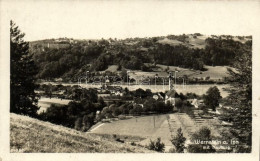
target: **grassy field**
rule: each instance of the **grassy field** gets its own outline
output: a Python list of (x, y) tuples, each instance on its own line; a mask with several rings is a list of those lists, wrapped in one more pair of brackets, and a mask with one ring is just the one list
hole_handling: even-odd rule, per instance
[[(94, 133), (100, 133), (117, 134), (119, 133), (123, 135), (132, 135), (141, 136), (145, 137), (153, 135), (153, 133), (155, 133), (161, 125), (166, 119), (166, 116), (164, 115), (160, 115), (156, 116), (150, 116), (138, 117), (125, 120), (116, 121), (111, 123), (105, 123), (99, 128), (91, 131)], [(154, 123), (153, 118), (155, 118), (155, 125), (154, 127)]]
[(119, 65), (111, 65), (104, 71), (117, 72), (118, 66)]
[(139, 136), (145, 138), (144, 140), (139, 140), (139, 142), (138, 143), (144, 146), (150, 144), (150, 139), (152, 140), (156, 140), (159, 136), (164, 144), (165, 143), (166, 147), (166, 151), (173, 147), (170, 141), (171, 137), (171, 135), (167, 119), (167, 114), (164, 115), (148, 116), (137, 117), (125, 120), (115, 121), (111, 123), (105, 123), (97, 128), (93, 130), (91, 130), (91, 133), (101, 134), (105, 134), (135, 136)]
[(166, 38), (163, 39), (158, 41), (158, 43), (163, 44), (167, 44), (173, 46), (180, 45), (181, 44), (185, 44), (182, 42), (177, 40), (173, 40)]
[(133, 118), (132, 119), (115, 121), (111, 123), (105, 123), (101, 124), (92, 130), (91, 129), (91, 133), (99, 134), (122, 135), (133, 136), (131, 137), (138, 136), (146, 138), (144, 139), (136, 140), (136, 143), (144, 146), (149, 144), (151, 140), (156, 140), (159, 136), (165, 145), (165, 152), (168, 152), (173, 146), (170, 141), (172, 137), (176, 136), (177, 130), (178, 128), (182, 128), (183, 135), (187, 139), (186, 146), (190, 143), (190, 138), (194, 133), (198, 131), (203, 127), (208, 127), (211, 131), (211, 135), (214, 137), (221, 137), (221, 132), (226, 128), (221, 125), (219, 120), (214, 118), (206, 119), (201, 118), (195, 110), (195, 119), (190, 118), (187, 114), (183, 113), (178, 113), (168, 114), (153, 116), (145, 116)]
[(189, 38), (188, 38), (185, 40), (189, 42), (184, 42), (186, 43), (176, 40), (174, 40), (166, 38), (163, 39), (158, 41), (158, 43), (163, 44), (167, 44), (172, 46), (183, 45), (193, 48), (198, 48), (200, 49), (205, 48), (206, 45), (205, 40), (208, 36), (197, 36), (197, 38), (195, 38), (191, 35), (190, 34)]
[(197, 36), (197, 38), (193, 38), (192, 36), (188, 36), (190, 37), (186, 40), (188, 40), (190, 45), (192, 45), (192, 48), (197, 48), (201, 49), (205, 48), (206, 44), (205, 43), (205, 38), (206, 40), (207, 36)]
[(212, 79), (220, 79), (226, 77), (230, 76), (229, 75), (228, 72), (228, 68), (229, 68), (231, 67), (223, 66), (205, 66), (205, 70), (206, 68), (207, 70), (195, 75), (192, 76), (195, 77), (205, 77), (209, 76), (211, 80)]
[(51, 104), (61, 105), (65, 105), (67, 104), (72, 100), (66, 99), (62, 99), (62, 100), (58, 98), (51, 98), (41, 97), (38, 102), (38, 106), (41, 108), (38, 110), (38, 113), (40, 113), (44, 111), (47, 111), (45, 110), (51, 106)]
[[(227, 68), (230, 68), (226, 66), (206, 66), (205, 64), (204, 69), (205, 67), (206, 71), (200, 71), (191, 69), (183, 68), (175, 66), (168, 66), (159, 64), (158, 64), (153, 69), (152, 68), (153, 72), (149, 72), (137, 71), (138, 70), (133, 71), (129, 74), (131, 78), (139, 79), (143, 77), (154, 77), (156, 73), (160, 77), (167, 77), (169, 74), (165, 70), (169, 67), (169, 71), (173, 71), (177, 70), (179, 72), (175, 74), (177, 77), (181, 77), (185, 75), (189, 77), (190, 78), (200, 78), (204, 77), (204, 78), (209, 76), (211, 80), (212, 79), (221, 79), (229, 76)], [(146, 65), (152, 65), (147, 63)]]
[(112, 153), (118, 152), (123, 153), (135, 153), (154, 152), (138, 146), (132, 146), (128, 144), (118, 142), (111, 138), (111, 137), (93, 134), (80, 132), (72, 129), (42, 121), (25, 116), (10, 113), (11, 120), (10, 123), (10, 152), (33, 153), (93, 153), (95, 152)]

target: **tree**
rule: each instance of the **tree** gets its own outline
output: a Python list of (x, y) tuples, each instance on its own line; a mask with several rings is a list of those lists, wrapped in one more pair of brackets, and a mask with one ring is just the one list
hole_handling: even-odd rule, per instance
[(128, 76), (127, 71), (124, 67), (121, 72), (121, 76), (124, 82), (127, 82), (129, 79), (129, 74)]
[(179, 112), (180, 110), (181, 112), (182, 105), (183, 107), (183, 102), (180, 98), (176, 98), (175, 101), (175, 105)]
[(95, 114), (93, 113), (89, 113), (91, 114), (85, 115), (83, 116), (82, 121), (82, 131), (84, 131), (84, 132), (90, 129), (90, 128), (94, 123)]
[(232, 78), (230, 82), (231, 86), (230, 91), (229, 89), (230, 94), (228, 97), (228, 102), (232, 108), (229, 111), (226, 117), (228, 118), (232, 118), (233, 127), (232, 132), (234, 137), (238, 138), (240, 143), (237, 147), (236, 152), (251, 152), (252, 142), (252, 43), (248, 42), (246, 47), (240, 51), (240, 56), (235, 59), (233, 66), (236, 70), (236, 71), (229, 69), (229, 73), (231, 74)]
[(82, 126), (82, 118), (80, 117), (76, 119), (74, 128), (79, 131), (81, 130)]
[(157, 140), (155, 141), (150, 140), (150, 143), (147, 148), (151, 150), (154, 150), (160, 152), (164, 152), (165, 146), (165, 144), (163, 143), (161, 143), (161, 138), (157, 138)]
[(37, 69), (32, 59), (32, 55), (29, 54), (29, 43), (23, 40), (25, 34), (20, 31), (20, 30), (12, 20), (10, 23), (11, 27), (10, 28), (10, 46), (11, 52), (10, 61), (11, 59), (10, 65), (10, 69), (11, 74), (10, 79), (10, 112), (26, 115), (35, 116), (37, 115), (37, 110), (40, 108), (37, 106), (38, 98), (35, 92), (37, 86), (35, 82), (36, 81), (35, 76), (37, 73)]
[(212, 141), (211, 132), (207, 127), (202, 127), (199, 131), (193, 134), (191, 138), (191, 142), (194, 144), (190, 144), (187, 149), (188, 149), (188, 152), (193, 153), (213, 153), (216, 151), (210, 143), (205, 144), (203, 143), (201, 143), (201, 141), (206, 142), (206, 141), (208, 142)]
[(219, 105), (219, 100), (222, 98), (220, 94), (219, 90), (215, 85), (214, 87), (210, 87), (206, 93), (206, 95), (204, 95), (204, 101), (205, 105), (209, 107), (210, 108), (215, 111), (217, 106)]
[(185, 148), (185, 143), (186, 139), (183, 135), (182, 130), (180, 127), (177, 131), (177, 134), (171, 141), (175, 148), (177, 153), (183, 153)]

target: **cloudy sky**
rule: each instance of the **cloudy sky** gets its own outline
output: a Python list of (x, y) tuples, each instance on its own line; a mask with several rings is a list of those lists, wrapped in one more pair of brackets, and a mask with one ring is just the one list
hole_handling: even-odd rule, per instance
[(173, 34), (193, 33), (197, 32), (208, 35), (215, 34), (246, 35), (251, 35), (251, 33), (256, 27), (257, 15), (259, 15), (259, 2), (255, 1), (237, 1), (221, 1), (223, 2), (216, 1), (212, 2), (202, 1), (186, 1), (185, 3), (180, 1), (100, 1), (80, 1), (74, 0), (68, 1), (62, 0), (50, 1), (52, 0), (38, 1), (29, 0), (21, 2), (14, 0), (10, 2), (6, 1), (3, 10), (7, 17), (15, 21), (22, 31), (26, 33), (25, 40), (36, 40), (50, 38), (55, 38), (64, 37), (86, 39), (107, 38), (146, 37)]

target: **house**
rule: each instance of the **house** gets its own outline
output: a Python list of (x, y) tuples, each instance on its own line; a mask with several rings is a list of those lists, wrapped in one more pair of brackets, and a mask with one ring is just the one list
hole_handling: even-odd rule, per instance
[(192, 104), (190, 105), (192, 105), (197, 109), (203, 104), (203, 100), (199, 100), (194, 98), (190, 103)]
[(165, 105), (167, 102), (171, 102), (169, 103), (174, 106), (175, 105), (175, 101), (176, 95), (177, 94), (175, 90), (172, 90), (168, 91), (165, 95)]
[(196, 108), (200, 107), (199, 106), (199, 103), (197, 99), (192, 99), (194, 100), (190, 103)]
[(103, 97), (101, 98), (109, 97), (111, 95), (108, 93), (109, 94), (105, 93), (99, 93), (98, 96), (98, 98)]
[(117, 96), (123, 96), (123, 93), (120, 91), (116, 91), (114, 94)]

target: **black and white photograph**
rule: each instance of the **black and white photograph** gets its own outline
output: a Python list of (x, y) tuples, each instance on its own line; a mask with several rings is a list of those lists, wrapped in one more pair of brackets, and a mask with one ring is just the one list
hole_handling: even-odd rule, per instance
[[(259, 160), (259, 116), (259, 110), (255, 107), (259, 101), (259, 81), (257, 53), (254, 46), (259, 39), (256, 35), (259, 25), (256, 21), (260, 11), (260, 1), (226, 1), (222, 2), (196, 1), (191, 2), (171, 1), (68, 1), (58, 0), (54, 1), (1, 1), (1, 27), (1, 33), (5, 32), (5, 42), (0, 45), (8, 52), (1, 52), (1, 69), (6, 77), (1, 77), (6, 83), (1, 86), (1, 96), (4, 100), (1, 124), (8, 132), (1, 133), (1, 142), (9, 144), (3, 149), (11, 159), (13, 155), (38, 153), (53, 153), (57, 156), (62, 153), (76, 153), (85, 154), (102, 153), (114, 155), (121, 153), (141, 153), (148, 156), (152, 153), (168, 156), (170, 161), (171, 156), (199, 153), (201, 155), (209, 153), (217, 159), (216, 154), (232, 155), (255, 154), (250, 160)], [(0, 152), (0, 160), (5, 161), (5, 153)], [(3, 125), (3, 119), (8, 121)]]

